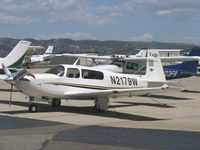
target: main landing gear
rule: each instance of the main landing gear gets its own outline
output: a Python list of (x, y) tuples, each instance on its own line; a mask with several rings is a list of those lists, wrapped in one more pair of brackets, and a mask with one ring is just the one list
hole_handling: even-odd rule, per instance
[(109, 100), (109, 98), (105, 97), (98, 97), (96, 98), (94, 104), (95, 102), (94, 108), (95, 112), (100, 113), (104, 112), (105, 110), (109, 108), (108, 104)]
[(56, 108), (60, 107), (61, 103), (61, 100), (59, 99), (53, 98), (51, 105), (52, 107)]

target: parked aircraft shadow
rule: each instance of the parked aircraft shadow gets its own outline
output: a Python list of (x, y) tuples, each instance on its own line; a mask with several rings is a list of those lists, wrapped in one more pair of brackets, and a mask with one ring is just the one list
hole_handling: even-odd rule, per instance
[(192, 100), (192, 98), (180, 97), (171, 96), (163, 95), (150, 95), (152, 96), (146, 95), (142, 95), (139, 97), (143, 97), (154, 98), (164, 99), (171, 100)]
[[(89, 115), (94, 116), (98, 116), (112, 118), (122, 119), (136, 121), (152, 121), (163, 120), (167, 120), (165, 119), (156, 118), (150, 117), (137, 115), (120, 112), (109, 110), (105, 110), (104, 113), (96, 113), (93, 108), (94, 107), (85, 107), (67, 106), (60, 106), (60, 107), (55, 109), (48, 105), (44, 104), (39, 104), (39, 113), (44, 112), (65, 112), (81, 114)], [(1, 113), (13, 114), (17, 114), (30, 113), (29, 111), (28, 113), (28, 108), (27, 110), (9, 111), (1, 111)], [(12, 104), (13, 105), (23, 106), (28, 107), (28, 103), (26, 102), (19, 102), (13, 101)], [(127, 107), (132, 105), (113, 105), (115, 106), (111, 106), (111, 108), (120, 107)], [(0, 100), (0, 103), (7, 104), (10, 102), (4, 100)]]
[(200, 93), (200, 91), (187, 90), (184, 90), (180, 92), (191, 93)]
[(120, 101), (115, 103), (128, 104), (132, 106), (136, 106), (140, 105), (147, 106), (155, 107), (168, 108), (175, 108), (175, 106), (167, 105), (169, 104), (155, 103), (157, 104), (153, 103), (144, 103), (132, 102), (128, 102)]

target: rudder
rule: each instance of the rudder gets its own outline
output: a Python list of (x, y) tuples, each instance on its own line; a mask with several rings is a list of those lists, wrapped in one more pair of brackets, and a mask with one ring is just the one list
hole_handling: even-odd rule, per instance
[(53, 46), (48, 46), (47, 50), (45, 51), (44, 55), (47, 55), (52, 54), (53, 50)]
[(166, 80), (163, 69), (159, 54), (160, 53), (156, 50), (148, 50), (147, 53), (146, 71), (146, 74), (144, 76), (148, 81), (157, 82), (166, 82)]

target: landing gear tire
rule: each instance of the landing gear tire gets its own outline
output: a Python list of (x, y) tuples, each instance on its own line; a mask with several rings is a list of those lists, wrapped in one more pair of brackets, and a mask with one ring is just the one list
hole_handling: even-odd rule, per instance
[(53, 99), (52, 103), (51, 104), (52, 107), (56, 108), (60, 107), (61, 103), (61, 100), (59, 99)]
[(32, 112), (33, 113), (38, 111), (38, 107), (37, 104), (30, 104), (29, 107), (29, 112)]
[(96, 113), (103, 113), (105, 111), (100, 109), (99, 109), (97, 105), (98, 104), (95, 104), (94, 109)]

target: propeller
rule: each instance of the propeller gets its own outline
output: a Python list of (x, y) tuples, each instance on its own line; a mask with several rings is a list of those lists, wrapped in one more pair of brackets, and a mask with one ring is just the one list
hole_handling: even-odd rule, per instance
[(13, 78), (13, 80), (17, 80), (23, 77), (28, 73), (26, 69), (24, 69), (14, 75)]
[[(2, 63), (1, 66), (2, 64), (2, 68), (4, 72), (7, 76), (4, 80), (5, 81), (9, 83), (10, 85), (11, 83), (11, 89), (9, 102), (9, 106), (11, 106), (12, 99), (13, 87), (15, 83), (16, 85), (17, 80), (19, 80), (23, 78), (24, 76), (28, 74), (27, 70), (25, 69), (21, 70), (21, 71), (14, 74), (12, 74), (6, 66)], [(30, 75), (33, 76), (34, 78), (34, 75)]]

